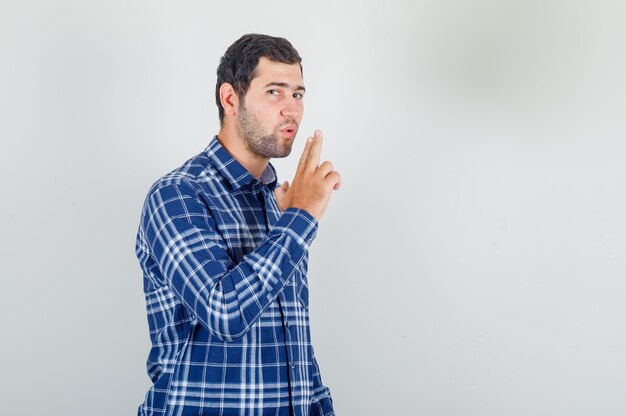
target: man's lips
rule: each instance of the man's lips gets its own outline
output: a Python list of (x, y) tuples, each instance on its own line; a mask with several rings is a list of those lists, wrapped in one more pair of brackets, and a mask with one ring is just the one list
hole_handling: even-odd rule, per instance
[(287, 136), (291, 138), (295, 136), (297, 129), (295, 125), (289, 125), (280, 130), (283, 134), (283, 135)]

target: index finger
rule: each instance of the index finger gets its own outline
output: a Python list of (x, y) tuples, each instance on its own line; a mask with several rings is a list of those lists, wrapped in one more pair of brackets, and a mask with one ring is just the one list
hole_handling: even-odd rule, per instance
[(309, 137), (306, 142), (303, 151), (299, 160), (299, 163), (296, 171), (296, 175), (303, 171), (307, 164), (311, 147), (312, 145), (313, 138)]
[(322, 133), (320, 130), (316, 130), (314, 136), (309, 153), (307, 159), (306, 167), (308, 171), (315, 170), (319, 166), (321, 153), (322, 143)]

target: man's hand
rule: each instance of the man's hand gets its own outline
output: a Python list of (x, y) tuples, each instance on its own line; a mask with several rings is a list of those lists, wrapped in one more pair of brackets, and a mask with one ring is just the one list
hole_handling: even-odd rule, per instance
[(333, 190), (338, 190), (341, 185), (341, 178), (338, 172), (333, 170), (332, 165), (328, 160), (320, 164), (320, 159), (322, 144), (322, 132), (317, 129), (313, 138), (309, 137), (301, 156), (296, 174), (291, 185), (287, 182), (275, 190), (275, 194), (279, 207), (283, 211), (290, 207), (302, 209), (306, 211), (319, 222), (328, 205)]

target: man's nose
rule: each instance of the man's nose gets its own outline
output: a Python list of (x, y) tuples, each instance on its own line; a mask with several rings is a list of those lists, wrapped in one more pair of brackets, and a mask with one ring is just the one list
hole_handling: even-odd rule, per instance
[(293, 98), (289, 98), (284, 101), (284, 104), (281, 110), (281, 116), (295, 118), (301, 113), (301, 109), (297, 99)]

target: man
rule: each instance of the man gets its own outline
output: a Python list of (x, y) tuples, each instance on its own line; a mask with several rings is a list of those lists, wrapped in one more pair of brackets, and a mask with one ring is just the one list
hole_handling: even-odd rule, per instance
[(144, 288), (152, 347), (147, 364), (149, 375), (153, 383), (138, 411), (138, 415), (334, 415), (329, 389), (323, 385), (310, 341), (307, 272), (308, 250), (334, 189), (340, 189), (341, 178), (329, 162), (320, 163), (322, 136), (319, 130), (307, 141), (292, 183), (285, 182), (279, 188), (270, 158), (288, 156), (302, 118), (304, 89), (300, 56), (286, 39), (249, 33), (229, 47), (219, 64), (216, 92), (221, 128), (205, 150), (157, 181), (151, 188), (146, 199), (137, 236), (136, 252), (144, 274)]

